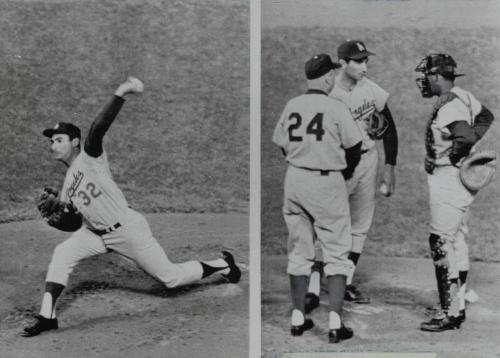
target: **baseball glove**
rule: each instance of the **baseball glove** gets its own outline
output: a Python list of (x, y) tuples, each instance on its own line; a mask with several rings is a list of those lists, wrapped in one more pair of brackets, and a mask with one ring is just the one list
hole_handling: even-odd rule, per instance
[(73, 232), (79, 229), (82, 224), (82, 218), (80, 214), (76, 212), (76, 211), (71, 204), (64, 203), (57, 198), (58, 194), (57, 190), (49, 188), (45, 188), (37, 203), (37, 207), (41, 215), (49, 225), (59, 230), (69, 232)]
[(378, 140), (382, 139), (383, 135), (387, 129), (389, 123), (383, 114), (375, 110), (372, 115), (368, 118), (367, 123), (367, 132), (369, 137), (374, 140)]
[(496, 169), (496, 153), (490, 150), (488, 151), (478, 151), (470, 153), (464, 160), (460, 168), (459, 175), (462, 183), (470, 192), (476, 192), (487, 185), (491, 180)]

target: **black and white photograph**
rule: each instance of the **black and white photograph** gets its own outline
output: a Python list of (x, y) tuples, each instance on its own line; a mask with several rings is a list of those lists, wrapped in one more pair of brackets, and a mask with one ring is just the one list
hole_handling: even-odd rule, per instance
[(9, 0), (0, 2), (0, 115), (2, 151), (0, 202), (0, 356), (5, 358), (134, 357), (248, 357), (249, 353), (249, 114), (250, 72), (249, 7), (248, 1), (112, 0)]
[(385, 352), (389, 356), (461, 357), (498, 357), (500, 264), (499, 220), (500, 184), (496, 169), (499, 150), (500, 82), (500, 5), (495, 1), (365, 0), (308, 1), (262, 0), (261, 55), (261, 177), (262, 222), (261, 241), (261, 280), (262, 356), (267, 358), (286, 357), (352, 357), (368, 357), (370, 353)]

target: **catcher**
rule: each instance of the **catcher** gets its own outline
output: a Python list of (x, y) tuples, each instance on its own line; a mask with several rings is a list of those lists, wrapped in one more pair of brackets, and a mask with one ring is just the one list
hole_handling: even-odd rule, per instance
[(119, 86), (110, 100), (92, 124), (82, 150), (80, 129), (71, 123), (60, 122), (53, 128), (44, 130), (43, 135), (51, 139), (51, 151), (56, 159), (68, 167), (64, 183), (60, 195), (55, 189), (46, 188), (38, 204), (39, 211), (49, 225), (61, 230), (73, 232), (70, 237), (55, 248), (47, 273), (45, 289), (39, 315), (35, 316), (35, 323), (23, 329), (22, 336), (29, 337), (58, 328), (58, 322), (56, 316), (56, 301), (67, 284), (69, 276), (78, 262), (88, 257), (113, 251), (133, 261), (146, 272), (170, 288), (190, 283), (217, 272), (223, 275), (230, 283), (238, 283), (241, 273), (230, 252), (222, 251), (222, 258), (205, 262), (193, 261), (174, 264), (168, 258), (152, 234), (146, 219), (139, 213), (129, 208), (125, 197), (112, 178), (106, 154), (103, 148), (103, 138), (121, 109), (126, 95), (140, 93), (144, 90), (141, 80), (130, 77)]
[[(453, 84), (456, 78), (464, 75), (456, 73), (457, 64), (451, 56), (444, 54), (430, 54), (421, 61), (415, 70), (422, 74), (416, 81), (423, 98), (438, 97), (426, 127), (426, 148), (425, 169), (427, 173), (430, 199), (430, 234), (429, 241), (431, 253), (434, 263), (441, 310), (432, 319), (421, 324), (421, 329), (425, 331), (437, 332), (459, 328), (465, 320), (465, 287), (469, 266), (468, 249), (465, 238), (468, 232), (466, 218), (477, 191), (465, 186), (461, 179), (468, 176), (460, 173), (462, 163), (466, 163), (462, 171), (469, 169), (476, 159), (465, 159), (471, 152), (474, 146), (483, 136), (490, 126), (494, 118), (491, 112), (485, 107), (469, 92)], [(482, 153), (474, 164), (483, 165), (494, 160), (494, 155)]]

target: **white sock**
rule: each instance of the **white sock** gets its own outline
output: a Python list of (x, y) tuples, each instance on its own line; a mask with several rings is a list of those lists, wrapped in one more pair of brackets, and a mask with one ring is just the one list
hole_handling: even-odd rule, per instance
[(330, 311), (329, 316), (329, 329), (337, 329), (341, 328), (341, 321), (340, 317), (337, 312), (333, 311)]
[(319, 296), (320, 292), (320, 273), (317, 271), (312, 271), (309, 281), (308, 293), (309, 292), (314, 294), (317, 296)]
[(448, 315), (451, 316), (457, 317), (459, 313), (459, 308), (460, 302), (458, 292), (458, 284), (454, 283), (450, 285), (450, 293), (451, 299), (450, 306), (448, 311)]
[(304, 324), (305, 319), (303, 314), (300, 310), (296, 309), (294, 309), (292, 313), (292, 315), (291, 324), (295, 326), (299, 326)]
[(209, 266), (217, 268), (221, 268), (224, 267), (225, 269), (218, 271), (217, 272), (217, 273), (224, 274), (228, 274), (230, 271), (228, 264), (224, 259), (220, 258), (219, 259), (208, 261), (201, 261), (204, 263)]
[(45, 292), (43, 296), (42, 303), (40, 311), (40, 315), (44, 317), (49, 319), (51, 318), (55, 318), (55, 307), (53, 307), (52, 300), (52, 296), (49, 292)]
[(349, 260), (351, 262), (352, 266), (349, 271), (347, 275), (346, 281), (346, 285), (351, 285), (352, 283), (353, 278), (356, 267), (353, 261)]
[(466, 285), (465, 283), (461, 285), (458, 292), (459, 302), (459, 306), (460, 310), (464, 310), (465, 308), (465, 299)]

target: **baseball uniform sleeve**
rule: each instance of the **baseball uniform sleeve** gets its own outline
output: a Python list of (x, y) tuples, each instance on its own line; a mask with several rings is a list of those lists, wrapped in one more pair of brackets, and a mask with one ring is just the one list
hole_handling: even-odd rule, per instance
[(338, 119), (338, 127), (340, 139), (343, 148), (349, 148), (353, 147), (358, 144), (362, 140), (361, 133), (359, 128), (356, 124), (347, 106), (342, 105), (339, 110), (337, 115)]
[(103, 153), (102, 141), (105, 134), (118, 114), (125, 100), (121, 97), (114, 95), (99, 114), (90, 127), (84, 146), (84, 151), (92, 157), (97, 158)]
[(381, 87), (374, 82), (368, 79), (366, 79), (367, 84), (371, 91), (373, 95), (373, 97), (375, 101), (375, 107), (378, 112), (382, 112), (384, 109), (387, 103), (390, 94)]
[(484, 106), (482, 106), (481, 110), (478, 115), (475, 116), (474, 125), (474, 131), (478, 137), (479, 139), (483, 137), (486, 132), (490, 127), (494, 119), (494, 118), (493, 114), (489, 111), (489, 109)]
[(288, 135), (287, 128), (285, 128), (285, 120), (288, 112), (287, 109), (288, 106), (286, 106), (275, 128), (273, 135), (272, 141), (281, 148), (285, 152), (287, 151), (288, 143)]
[(398, 150), (398, 136), (396, 127), (391, 113), (387, 105), (386, 105), (381, 113), (386, 117), (388, 124), (387, 129), (383, 136), (383, 144), (385, 156), (385, 164), (396, 165)]
[(457, 121), (461, 121), (470, 122), (466, 112), (460, 110), (457, 105), (452, 105), (453, 101), (459, 101), (456, 99), (446, 104), (439, 109), (438, 114), (436, 118), (435, 124), (441, 131), (447, 135), (451, 132), (446, 128), (452, 123)]

